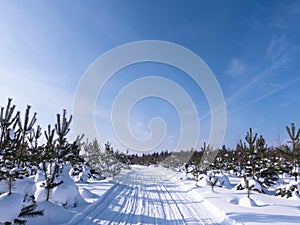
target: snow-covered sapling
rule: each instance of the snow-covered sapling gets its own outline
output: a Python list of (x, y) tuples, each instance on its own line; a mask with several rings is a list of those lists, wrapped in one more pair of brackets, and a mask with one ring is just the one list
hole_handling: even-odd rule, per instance
[(13, 129), (16, 125), (19, 117), (20, 116), (20, 112), (14, 113), (15, 109), (15, 105), (11, 105), (12, 101), (11, 97), (10, 99), (9, 97), (8, 102), (6, 107), (1, 107), (0, 112), (0, 150), (4, 151), (6, 154), (10, 148), (11, 140), (15, 138), (14, 136)]
[(36, 122), (36, 112), (30, 119), (30, 112), (31, 106), (28, 105), (26, 109), (25, 114), (24, 122), (21, 121), (21, 119), (18, 119), (18, 127), (19, 139), (18, 145), (16, 149), (16, 153), (15, 153), (18, 165), (18, 167), (23, 166), (24, 162), (29, 159), (27, 149), (28, 151), (28, 142), (27, 138), (28, 134), (32, 132), (33, 131), (33, 127)]
[(300, 129), (296, 130), (295, 124), (293, 123), (292, 122), (291, 127), (286, 126), (286, 130), (288, 134), (290, 139), (290, 140), (286, 142), (292, 146), (286, 145), (285, 145), (280, 148), (278, 148), (279, 151), (283, 153), (283, 154), (292, 158), (293, 168), (291, 172), (294, 177), (294, 178), (297, 183), (297, 179), (299, 174), (299, 168), (298, 170), (299, 164), (298, 166), (298, 161), (300, 158)]
[(44, 210), (36, 210), (37, 205), (35, 204), (37, 203), (33, 203), (27, 206), (23, 207), (18, 217), (14, 221), (15, 224), (25, 225), (27, 221), (26, 218), (31, 218), (39, 216), (43, 216), (44, 214)]

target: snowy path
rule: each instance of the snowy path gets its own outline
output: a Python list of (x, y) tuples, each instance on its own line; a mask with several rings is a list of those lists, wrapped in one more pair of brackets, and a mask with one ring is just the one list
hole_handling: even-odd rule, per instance
[[(197, 198), (180, 186), (173, 180), (171, 175), (161, 168), (134, 167), (132, 170), (117, 178), (117, 183), (104, 194), (101, 199), (89, 207), (69, 223), (70, 225), (98, 224), (170, 224), (168, 225), (185, 224), (193, 225), (200, 224), (219, 224), (215, 218), (208, 212), (201, 200), (194, 200)], [(227, 224), (225, 222), (221, 224)]]

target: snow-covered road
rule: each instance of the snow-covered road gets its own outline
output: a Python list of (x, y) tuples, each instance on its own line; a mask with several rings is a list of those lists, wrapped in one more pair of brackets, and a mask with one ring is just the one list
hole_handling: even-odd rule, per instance
[(133, 169), (123, 174), (116, 178), (116, 184), (109, 189), (101, 198), (100, 200), (93, 204), (71, 221), (70, 225), (81, 224), (146, 224), (168, 224), (172, 225), (181, 224), (229, 224), (225, 222), (219, 223), (216, 217), (210, 213), (203, 201), (192, 194), (189, 190), (178, 184), (172, 175), (174, 173), (169, 173), (165, 169), (153, 167), (133, 167)]

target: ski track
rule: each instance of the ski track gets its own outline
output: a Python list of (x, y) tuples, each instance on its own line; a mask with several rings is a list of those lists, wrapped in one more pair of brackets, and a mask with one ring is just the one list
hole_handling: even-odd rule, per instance
[(70, 222), (69, 225), (86, 225), (91, 224), (114, 225), (118, 224), (122, 225), (133, 224), (141, 225), (147, 224), (151, 225), (155, 224), (180, 225), (194, 225), (199, 224), (206, 225), (229, 224), (225, 222), (219, 224), (216, 218), (207, 210), (201, 199), (198, 199), (173, 180), (170, 174), (160, 168), (135, 167), (130, 171), (117, 177), (116, 182), (100, 199), (89, 207)]

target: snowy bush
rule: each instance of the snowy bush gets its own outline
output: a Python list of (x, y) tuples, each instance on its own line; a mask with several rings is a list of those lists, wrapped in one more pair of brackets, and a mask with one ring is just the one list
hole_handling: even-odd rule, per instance
[(37, 190), (35, 194), (35, 198), (37, 202), (42, 202), (46, 200), (48, 200), (52, 202), (63, 206), (68, 208), (69, 207), (75, 207), (79, 204), (84, 202), (79, 192), (79, 190), (74, 181), (70, 176), (69, 173), (71, 169), (71, 167), (70, 163), (68, 163), (62, 167), (55, 178), (53, 182), (55, 183), (59, 183), (61, 184), (57, 185), (50, 190), (46, 189), (45, 186), (46, 181), (42, 179), (43, 175), (42, 177), (40, 173), (36, 176), (36, 182), (37, 180), (36, 186)]
[(250, 193), (252, 190), (256, 191), (260, 193), (263, 193), (262, 187), (261, 187), (260, 183), (253, 178), (252, 177), (248, 177), (244, 176), (241, 180), (239, 184), (235, 187), (237, 191), (238, 190), (242, 190), (246, 189), (247, 191), (248, 198), (250, 197)]
[(299, 199), (300, 197), (299, 190), (299, 186), (297, 182), (291, 182), (291, 183), (284, 185), (280, 185), (276, 190), (276, 194), (274, 195), (287, 198), (294, 198)]
[(72, 167), (69, 173), (70, 175), (76, 183), (86, 183), (91, 176), (91, 168), (86, 164), (75, 165), (73, 168)]
[(121, 170), (126, 168), (126, 165), (118, 159), (119, 153), (114, 151), (113, 147), (111, 147), (111, 143), (107, 142), (105, 145), (105, 147), (104, 151), (101, 151), (101, 147), (97, 140), (95, 138), (91, 143), (87, 143), (85, 144), (83, 149), (84, 151), (83, 156), (86, 160), (89, 166), (91, 166), (91, 171), (93, 170), (97, 173), (105, 177), (112, 177), (114, 178)]

